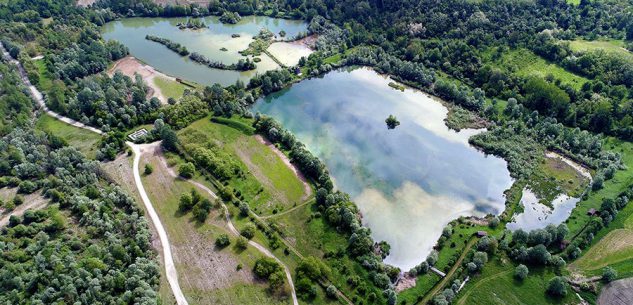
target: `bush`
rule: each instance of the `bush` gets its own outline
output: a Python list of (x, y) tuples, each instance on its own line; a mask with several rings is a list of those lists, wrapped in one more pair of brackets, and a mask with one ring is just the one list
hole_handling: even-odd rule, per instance
[(528, 276), (529, 272), (529, 271), (528, 267), (522, 264), (519, 264), (515, 269), (514, 275), (518, 280), (522, 281)]
[(230, 245), (230, 239), (228, 235), (226, 234), (222, 234), (216, 239), (215, 244), (216, 246), (220, 248), (224, 248)]
[(17, 195), (13, 198), (12, 202), (14, 206), (18, 206), (24, 203), (24, 199), (21, 195)]
[(149, 164), (145, 164), (144, 170), (144, 174), (147, 175), (148, 175), (152, 174), (153, 170), (153, 167)]
[(603, 271), (602, 280), (606, 283), (608, 283), (616, 279), (617, 277), (617, 271), (610, 267), (606, 267)]
[(337, 290), (335, 286), (333, 285), (329, 285), (326, 290), (326, 295), (330, 298), (334, 299), (337, 298)]
[(188, 162), (179, 166), (179, 175), (184, 178), (188, 179), (192, 178), (195, 173), (195, 166), (190, 162)]
[(248, 244), (248, 240), (242, 236), (239, 236), (237, 240), (236, 241), (236, 247), (241, 250), (247, 249), (246, 248)]
[(254, 237), (256, 231), (256, 227), (252, 222), (248, 222), (240, 232), (240, 234), (246, 238), (250, 239)]
[(568, 285), (567, 280), (563, 277), (558, 276), (551, 279), (548, 284), (547, 291), (548, 294), (554, 297), (564, 297), (567, 295)]

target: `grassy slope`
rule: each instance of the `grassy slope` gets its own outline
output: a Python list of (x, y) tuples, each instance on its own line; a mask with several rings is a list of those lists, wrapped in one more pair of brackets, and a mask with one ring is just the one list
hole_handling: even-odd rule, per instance
[(556, 275), (550, 269), (536, 268), (531, 268), (529, 276), (522, 282), (515, 280), (513, 275), (515, 266), (506, 258), (494, 257), (484, 268), (482, 275), (473, 276), (470, 283), (461, 291), (455, 304), (462, 305), (533, 305), (556, 304), (568, 304), (572, 301), (577, 301), (577, 296), (569, 289), (567, 297), (561, 299), (557, 299), (547, 296), (545, 292), (548, 281)]
[(503, 54), (498, 60), (491, 61), (493, 65), (499, 68), (514, 72), (519, 76), (534, 76), (545, 77), (550, 74), (554, 76), (555, 79), (559, 79), (564, 83), (568, 84), (577, 89), (580, 89), (584, 83), (588, 81), (588, 79), (570, 72), (559, 66), (549, 62), (530, 51), (526, 49), (518, 49), (505, 52)]
[(183, 95), (184, 91), (187, 87), (182, 84), (178, 82), (165, 79), (161, 77), (155, 77), (153, 80), (154, 83), (160, 90), (165, 97), (170, 98), (178, 99)]
[(100, 139), (100, 136), (90, 131), (69, 125), (54, 118), (46, 114), (42, 114), (38, 119), (35, 126), (39, 129), (50, 132), (55, 135), (62, 138), (68, 142), (68, 144), (78, 149), (88, 157), (91, 158), (95, 158), (95, 155), (98, 149), (98, 143)]
[[(250, 246), (242, 252), (231, 246), (225, 249), (220, 250), (214, 249), (214, 241), (221, 234), (229, 234), (234, 245), (235, 239), (224, 226), (221, 212), (215, 209), (204, 224), (197, 223), (192, 218), (191, 213), (183, 214), (178, 211), (179, 196), (183, 193), (192, 191), (192, 184), (182, 180), (174, 179), (164, 172), (157, 157), (153, 156), (148, 161), (156, 169), (151, 175), (142, 177), (143, 183), (166, 229), (174, 250), (175, 261), (181, 286), (189, 301), (198, 304), (244, 304), (256, 302), (260, 304), (286, 304), (287, 302), (270, 295), (266, 290), (266, 283), (248, 282), (241, 281), (236, 273), (245, 272), (253, 268), (255, 260), (263, 255)], [(195, 282), (206, 277), (215, 278), (214, 274), (200, 274), (211, 270), (202, 270), (197, 267), (201, 264), (178, 260), (179, 254), (186, 258), (185, 253), (188, 249), (193, 249), (200, 244), (213, 251), (205, 253), (195, 253), (202, 260), (213, 259), (220, 255), (214, 251), (228, 252), (234, 261), (234, 265), (226, 267), (232, 270), (236, 268), (238, 263), (244, 266), (242, 271), (220, 272), (217, 281), (218, 288), (201, 289)], [(146, 162), (144, 159), (139, 166), (143, 168)], [(198, 190), (205, 198), (206, 194), (202, 190)]]
[(603, 267), (610, 266), (618, 271), (620, 277), (626, 277), (633, 276), (633, 204), (629, 203), (617, 216), (615, 220), (608, 227), (603, 229), (596, 235), (590, 248), (576, 261), (569, 266), (573, 269), (578, 270), (587, 275), (596, 275), (601, 274)]
[(590, 41), (579, 39), (577, 40), (569, 41), (570, 47), (573, 51), (579, 52), (586, 51), (605, 50), (603, 51), (621, 55), (633, 60), (633, 54), (624, 48), (624, 42), (620, 40), (598, 40)]
[(33, 61), (38, 70), (39, 74), (39, 82), (38, 87), (43, 91), (48, 91), (52, 86), (52, 78), (45, 65), (44, 60), (40, 59), (40, 60)]
[(603, 198), (614, 198), (628, 187), (633, 184), (633, 155), (633, 143), (623, 141), (612, 138), (608, 138), (605, 142), (604, 148), (622, 154), (622, 160), (628, 169), (617, 171), (613, 179), (609, 180), (604, 183), (604, 188), (596, 192), (592, 192), (589, 197), (585, 200), (580, 201), (568, 219), (567, 224), (570, 230), (570, 236), (574, 236), (581, 232), (590, 217), (587, 215), (587, 211), (592, 208), (599, 209), (602, 203)]
[[(197, 131), (204, 133), (210, 140), (219, 145), (236, 160), (244, 171), (251, 173), (242, 178), (232, 178), (228, 183), (245, 196), (245, 201), (249, 203), (254, 211), (262, 216), (282, 211), (300, 203), (304, 194), (303, 185), (295, 175), (271, 149), (258, 141), (252, 136), (248, 136), (236, 129), (220, 124), (212, 123), (207, 117), (195, 122), (180, 132), (186, 138), (187, 134)], [(261, 187), (264, 192), (258, 193)]]

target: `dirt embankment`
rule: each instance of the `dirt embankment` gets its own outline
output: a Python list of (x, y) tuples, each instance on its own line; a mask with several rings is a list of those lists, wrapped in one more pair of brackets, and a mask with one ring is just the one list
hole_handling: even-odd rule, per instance
[(114, 65), (108, 72), (111, 77), (117, 70), (134, 80), (135, 74), (139, 74), (149, 88), (148, 96), (157, 97), (163, 104), (167, 104), (167, 98), (153, 80), (158, 77), (173, 81), (177, 80), (173, 77), (169, 76), (155, 69), (151, 66), (144, 64), (132, 56), (127, 56), (117, 61)]

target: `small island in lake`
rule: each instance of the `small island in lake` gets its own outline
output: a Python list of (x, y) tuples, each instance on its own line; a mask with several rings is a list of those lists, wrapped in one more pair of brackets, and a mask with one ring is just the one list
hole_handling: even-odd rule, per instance
[(399, 127), (400, 123), (395, 116), (391, 115), (389, 115), (389, 116), (385, 121), (387, 125), (388, 129), (395, 129), (398, 125)]

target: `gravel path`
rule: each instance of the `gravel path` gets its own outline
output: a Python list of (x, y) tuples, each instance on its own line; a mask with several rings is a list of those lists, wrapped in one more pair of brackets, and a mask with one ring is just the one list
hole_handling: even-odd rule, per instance
[[(295, 290), (293, 281), (290, 270), (284, 263), (265, 247), (254, 241), (249, 240), (249, 244), (260, 252), (278, 262), (283, 267), (289, 284), (291, 289), (292, 300), (294, 305), (299, 305)], [(229, 229), (235, 236), (240, 236), (240, 232), (236, 229), (232, 222), (230, 218), (229, 210), (222, 200), (220, 202), (222, 207), (224, 211), (225, 217)], [(213, 199), (217, 199), (218, 197), (213, 191), (204, 185), (196, 181), (190, 180), (186, 180), (190, 183), (203, 190), (209, 194)], [(172, 177), (177, 178), (178, 176), (173, 170), (173, 169), (168, 166), (166, 161), (162, 155), (161, 160), (162, 164), (167, 170), (167, 171)], [(157, 145), (161, 142), (157, 142), (147, 145)], [(135, 164), (135, 175), (138, 170)]]
[(98, 134), (104, 134), (100, 129), (95, 128), (61, 115), (51, 110), (46, 106), (43, 94), (34, 86), (30, 82), (24, 69), (21, 63), (17, 60), (13, 59), (1, 43), (0, 44), (0, 49), (2, 50), (2, 54), (3, 58), (16, 66), (20, 75), (21, 79), (24, 84), (29, 90), (33, 99), (37, 102), (38, 106), (42, 109), (48, 114), (54, 117), (59, 120), (71, 125), (91, 131)]
[(151, 144), (138, 145), (128, 142), (127, 144), (131, 147), (134, 153), (133, 169), (134, 181), (137, 187), (147, 211), (158, 233), (163, 249), (164, 259), (164, 263), (166, 270), (167, 279), (178, 305), (189, 305), (179, 285), (177, 272), (174, 264), (170, 245), (167, 234), (161, 222), (159, 217), (152, 204), (143, 186), (139, 171), (140, 158), (143, 152), (149, 148)]

